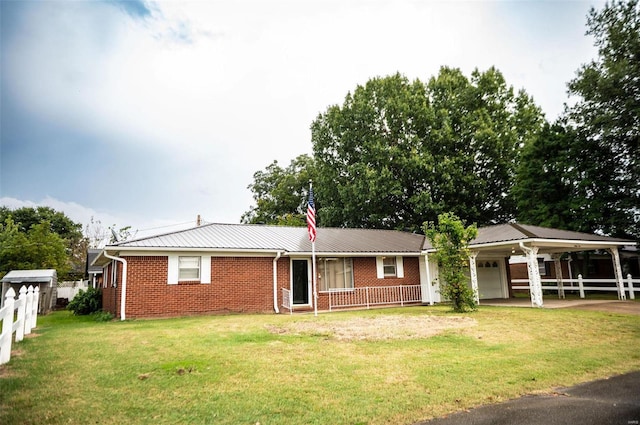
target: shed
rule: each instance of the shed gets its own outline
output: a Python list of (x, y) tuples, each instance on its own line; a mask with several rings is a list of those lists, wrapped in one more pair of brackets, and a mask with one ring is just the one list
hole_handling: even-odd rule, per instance
[(52, 310), (55, 305), (57, 296), (57, 274), (55, 269), (40, 269), (38, 270), (13, 270), (6, 274), (2, 279), (2, 304), (4, 305), (5, 295), (9, 287), (13, 287), (16, 294), (19, 293), (20, 287), (24, 286), (39, 286), (40, 295), (38, 311), (39, 314), (46, 314)]

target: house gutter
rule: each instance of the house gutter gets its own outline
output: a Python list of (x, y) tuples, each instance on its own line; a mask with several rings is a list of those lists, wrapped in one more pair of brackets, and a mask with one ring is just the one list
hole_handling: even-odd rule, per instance
[(115, 261), (121, 262), (123, 264), (122, 277), (122, 282), (121, 303), (120, 308), (121, 312), (120, 317), (121, 315), (121, 321), (124, 321), (126, 318), (125, 312), (126, 302), (127, 266), (127, 261), (124, 259), (116, 256), (112, 256), (108, 254), (106, 250), (103, 253), (105, 257)]
[(283, 252), (279, 250), (276, 254), (276, 256), (273, 261), (273, 300), (275, 313), (279, 313), (278, 303), (277, 282), (277, 262), (281, 257)]

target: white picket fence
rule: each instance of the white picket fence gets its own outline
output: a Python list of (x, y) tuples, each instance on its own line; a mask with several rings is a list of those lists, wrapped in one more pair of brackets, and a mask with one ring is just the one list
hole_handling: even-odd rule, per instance
[(13, 335), (15, 332), (15, 342), (23, 341), (24, 335), (30, 334), (32, 329), (36, 327), (37, 322), (39, 295), (39, 287), (28, 286), (28, 287), (22, 286), (19, 291), (19, 297), (15, 299), (16, 294), (14, 289), (10, 287), (5, 294), (5, 301), (4, 306), (0, 310), (0, 321), (2, 321), (2, 330), (0, 336), (0, 365), (10, 361), (12, 343), (14, 339)]

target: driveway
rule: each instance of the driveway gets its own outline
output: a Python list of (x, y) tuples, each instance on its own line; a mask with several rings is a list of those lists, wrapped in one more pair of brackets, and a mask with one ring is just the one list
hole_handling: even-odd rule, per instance
[[(551, 425), (562, 424), (601, 425), (640, 425), (640, 371), (582, 384), (569, 388), (561, 388), (549, 394), (526, 396), (503, 403), (483, 406), (468, 411), (455, 413), (446, 417), (420, 423), (415, 425), (501, 425), (514, 424), (523, 425), (546, 424)], [(628, 301), (594, 300), (562, 300), (550, 298), (544, 300), (544, 308), (567, 308), (599, 311), (620, 314), (640, 315), (640, 302)], [(519, 298), (513, 299), (481, 300), (481, 306), (521, 307), (532, 307), (529, 299)]]
[(513, 424), (524, 425), (544, 424), (549, 425), (564, 424), (599, 425), (640, 425), (640, 371), (582, 384), (569, 388), (558, 389), (551, 394), (533, 395), (523, 397), (503, 403), (483, 406), (463, 412), (452, 414), (446, 417), (418, 423), (414, 425), (509, 425)]

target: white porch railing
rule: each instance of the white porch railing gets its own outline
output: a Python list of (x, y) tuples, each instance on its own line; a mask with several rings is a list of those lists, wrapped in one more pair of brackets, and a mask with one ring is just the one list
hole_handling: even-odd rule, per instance
[(37, 322), (39, 295), (39, 287), (33, 288), (33, 286), (26, 287), (22, 286), (19, 291), (20, 294), (17, 300), (13, 298), (16, 296), (14, 289), (10, 287), (5, 294), (5, 301), (4, 306), (0, 310), (0, 321), (2, 321), (2, 330), (0, 334), (0, 365), (10, 361), (12, 341), (14, 340), (13, 335), (15, 332), (15, 342), (21, 341), (26, 334), (30, 334), (32, 329), (36, 327)]
[(292, 302), (291, 293), (290, 289), (282, 288), (282, 303), (281, 307), (289, 310), (290, 314), (292, 313)]
[(367, 287), (333, 290), (328, 291), (329, 299), (329, 312), (336, 308), (357, 307), (366, 307), (368, 310), (371, 306), (378, 305), (388, 305), (399, 304), (402, 306), (413, 303), (422, 303), (421, 285), (398, 285), (400, 286)]
[[(559, 297), (562, 290), (567, 291), (578, 291), (580, 298), (585, 298), (585, 291), (619, 292), (616, 279), (585, 279), (579, 274), (577, 279), (562, 279), (562, 287), (559, 287), (556, 279), (541, 279), (543, 290), (553, 290), (558, 291)], [(624, 279), (625, 286), (622, 291), (629, 293), (629, 299), (635, 299), (635, 292), (640, 292), (640, 279), (633, 279), (631, 275)], [(512, 279), (512, 289), (517, 290), (529, 290), (529, 279)], [(527, 285), (518, 285), (523, 283)]]

